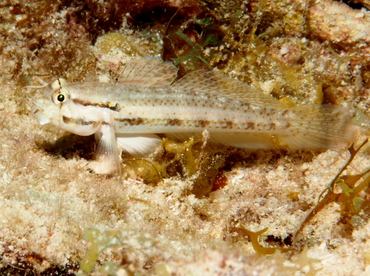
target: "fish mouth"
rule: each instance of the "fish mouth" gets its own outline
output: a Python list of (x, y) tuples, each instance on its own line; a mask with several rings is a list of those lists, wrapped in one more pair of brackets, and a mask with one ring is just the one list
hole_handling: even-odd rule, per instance
[(48, 117), (48, 113), (47, 110), (48, 109), (44, 108), (48, 106), (48, 102), (44, 100), (39, 100), (35, 101), (34, 105), (31, 111), (32, 115), (38, 120), (41, 125), (43, 125), (51, 122), (50, 113)]

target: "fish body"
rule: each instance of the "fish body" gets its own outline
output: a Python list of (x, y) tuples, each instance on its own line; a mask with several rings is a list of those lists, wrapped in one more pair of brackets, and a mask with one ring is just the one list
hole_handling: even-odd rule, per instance
[(177, 81), (177, 68), (158, 59), (146, 58), (134, 58), (125, 66), (117, 83), (68, 83), (63, 79), (58, 79), (44, 89), (44, 93), (51, 95), (51, 99), (36, 100), (32, 113), (41, 124), (51, 123), (67, 131), (84, 136), (94, 134), (98, 143), (97, 156), (98, 161), (94, 166), (95, 171), (101, 173), (112, 173), (119, 169), (119, 149), (135, 154), (145, 154), (153, 150), (162, 140), (155, 134), (162, 133), (171, 137), (185, 138), (196, 132), (209, 131), (211, 141), (232, 146), (255, 149), (266, 149), (274, 147), (278, 138), (293, 148), (304, 149), (323, 149), (339, 147), (354, 139), (358, 129), (350, 123), (351, 117), (349, 112), (345, 107), (316, 105), (290, 108), (277, 100), (248, 85), (215, 72), (201, 70), (192, 72)]

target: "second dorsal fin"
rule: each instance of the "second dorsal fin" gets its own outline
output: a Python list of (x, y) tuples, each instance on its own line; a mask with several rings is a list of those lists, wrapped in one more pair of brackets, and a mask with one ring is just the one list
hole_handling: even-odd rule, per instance
[(118, 83), (135, 86), (144, 87), (166, 87), (170, 85), (177, 76), (178, 69), (170, 63), (164, 62), (158, 58), (149, 58), (137, 57), (130, 60), (123, 68), (118, 79)]
[(263, 92), (240, 81), (229, 77), (220, 73), (214, 71), (198, 70), (189, 73), (171, 85), (171, 88), (175, 90), (186, 90), (217, 94), (232, 98), (259, 106), (269, 106), (275, 108), (287, 108), (284, 104), (271, 96), (263, 94)]

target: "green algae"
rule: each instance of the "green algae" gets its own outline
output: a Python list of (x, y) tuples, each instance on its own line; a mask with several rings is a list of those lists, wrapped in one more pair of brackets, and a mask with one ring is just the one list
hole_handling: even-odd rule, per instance
[[(351, 175), (344, 175), (343, 173), (351, 164), (359, 152), (368, 144), (369, 140), (367, 138), (361, 145), (356, 148), (352, 145), (349, 149), (350, 157), (342, 168), (333, 179), (330, 184), (321, 194), (321, 198), (317, 204), (306, 217), (302, 224), (299, 227), (296, 232), (295, 237), (297, 238), (305, 226), (314, 218), (316, 214), (323, 210), (327, 205), (334, 203), (338, 204), (340, 207), (341, 220), (351, 223), (350, 231), (359, 226), (359, 221), (365, 221), (369, 219), (370, 203), (366, 200), (365, 200), (363, 192), (369, 189), (370, 185), (370, 168), (359, 174)], [(335, 187), (336, 185), (340, 187), (341, 192), (336, 192)]]
[[(80, 263), (80, 270), (84, 273), (91, 273), (96, 262), (100, 254), (104, 250), (109, 247), (118, 246), (123, 244), (121, 240), (120, 232), (116, 231), (108, 231), (100, 232), (99, 230), (91, 228), (86, 231), (83, 235), (85, 239), (89, 242), (89, 247)], [(115, 266), (109, 262), (108, 264), (101, 269), (104, 270), (112, 272), (114, 270)], [(112, 273), (108, 275), (113, 275)]]

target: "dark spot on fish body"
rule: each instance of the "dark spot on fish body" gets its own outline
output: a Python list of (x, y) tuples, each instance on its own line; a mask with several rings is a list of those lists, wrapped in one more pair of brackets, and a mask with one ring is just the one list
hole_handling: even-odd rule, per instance
[(143, 119), (139, 117), (139, 118), (134, 119), (132, 122), (132, 124), (136, 125), (140, 125), (144, 123), (144, 120)]
[(62, 119), (65, 124), (69, 124), (86, 125), (95, 125), (100, 123), (96, 121), (86, 121), (80, 118), (76, 119), (65, 116), (63, 116)]
[(67, 124), (68, 124), (73, 120), (71, 118), (64, 116), (62, 118), (64, 123)]
[(79, 99), (75, 98), (75, 99), (71, 100), (76, 104), (84, 106), (94, 106), (103, 108), (107, 108), (113, 111), (115, 111), (119, 112), (121, 109), (121, 108), (118, 103), (113, 103), (109, 102), (105, 103), (94, 103)]
[(174, 126), (179, 126), (183, 125), (183, 120), (175, 119), (167, 119), (167, 125)]
[(198, 124), (200, 127), (204, 128), (210, 124), (210, 121), (206, 120), (200, 120), (199, 119)]
[(255, 124), (253, 122), (249, 122), (245, 124), (247, 124), (247, 127), (245, 127), (245, 131), (246, 130), (250, 129), (248, 130), (254, 130), (255, 128)]
[(118, 103), (112, 104), (114, 103), (108, 103), (107, 106), (110, 110), (118, 112), (121, 111), (121, 108), (119, 104)]
[(284, 110), (279, 114), (282, 116), (286, 115), (288, 111), (289, 110)]
[(270, 123), (268, 126), (269, 130), (275, 130), (276, 128), (276, 124), (274, 123)]
[(86, 121), (80, 118), (78, 118), (75, 122), (76, 124), (81, 125), (90, 125), (95, 123), (95, 121)]
[(232, 121), (225, 121), (225, 125), (221, 127), (224, 129), (228, 129), (226, 128), (232, 129), (232, 128), (234, 124)]
[(144, 119), (139, 117), (137, 118), (115, 118), (115, 120), (123, 123), (128, 123), (125, 125), (129, 125), (131, 126), (144, 124)]
[(89, 121), (85, 121), (81, 118), (78, 118), (73, 121), (71, 122), (74, 123), (78, 125), (88, 125), (93, 123)]

